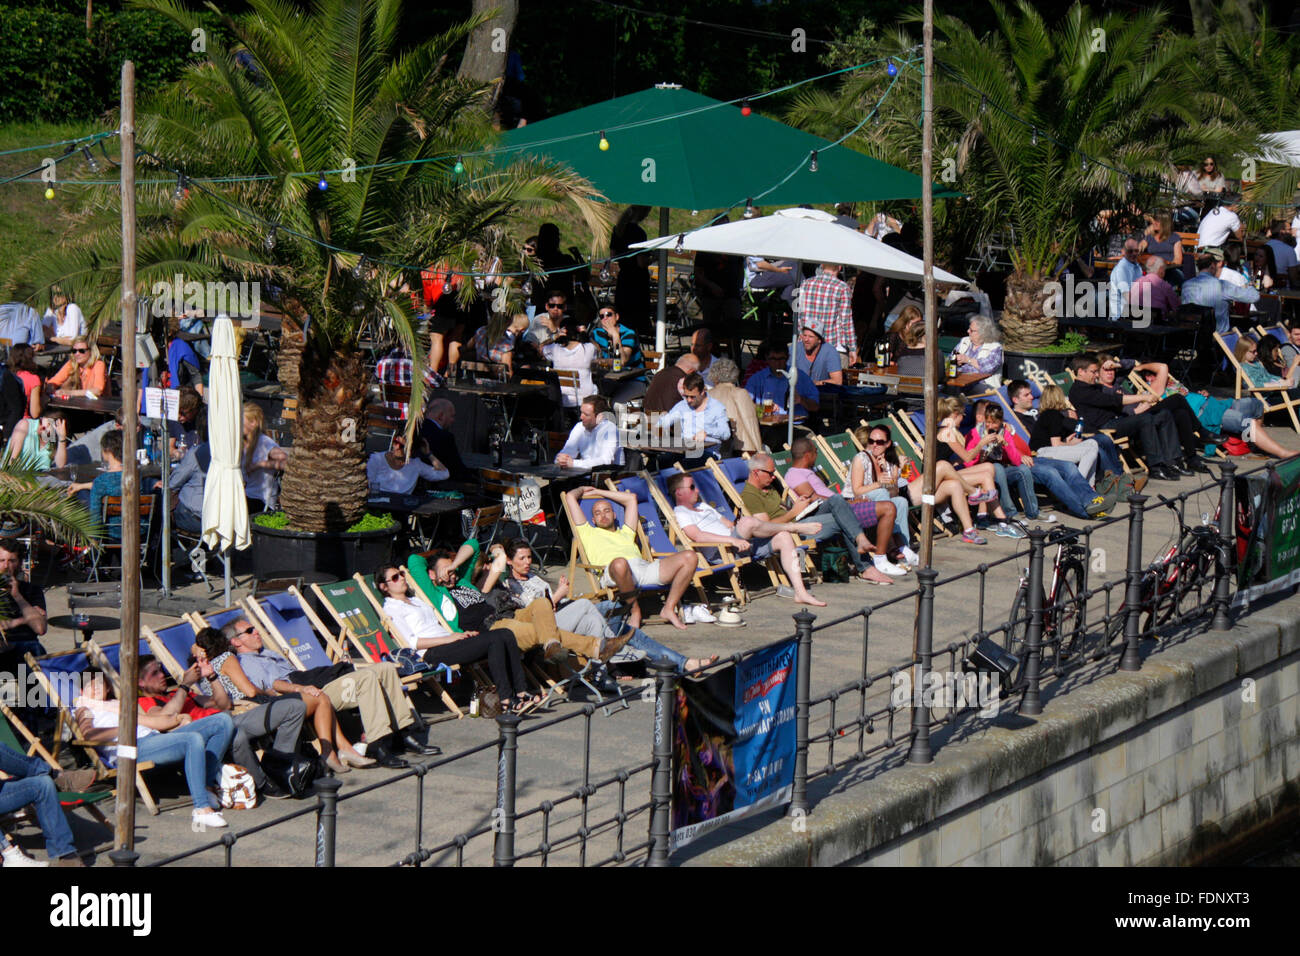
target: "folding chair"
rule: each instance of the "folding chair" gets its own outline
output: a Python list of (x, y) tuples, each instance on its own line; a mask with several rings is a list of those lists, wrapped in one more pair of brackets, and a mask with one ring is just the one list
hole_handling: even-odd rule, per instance
[[(516, 508), (521, 506), (524, 498), (523, 477), (502, 470), (490, 469), (480, 469), (479, 474), (481, 491), (490, 496), (500, 496), (503, 500), (514, 499)], [(539, 524), (526, 520), (507, 522), (518, 526), (520, 537), (524, 538), (532, 549), (539, 554), (547, 553), (558, 545), (553, 542), (543, 547), (537, 546), (542, 530), (546, 527), (545, 523)], [(490, 547), (497, 534), (506, 522), (499, 522), (492, 526), (492, 533), (485, 545)]]
[[(57, 773), (64, 769), (35, 736), (31, 733), (4, 703), (0, 701), (0, 743), (19, 753), (25, 753), (29, 756), (40, 756)], [(60, 804), (66, 808), (84, 806), (97, 822), (107, 825), (108, 819), (96, 804), (114, 796), (113, 790), (90, 791), (58, 791)], [(16, 734), (20, 732), (29, 744), (25, 749)]]
[[(674, 508), (670, 503), (664, 485), (656, 480), (652, 480), (646, 472), (640, 472), (638, 479), (645, 482), (650, 501), (658, 508), (672, 537), (681, 545), (681, 549), (693, 551), (697, 554), (699, 565), (695, 578), (697, 589), (704, 595), (703, 579), (715, 575), (725, 575), (738, 603), (745, 604), (748, 598), (739, 576), (739, 568), (749, 563), (749, 557), (733, 554), (728, 545), (698, 544), (686, 536), (676, 519)], [(707, 595), (703, 602), (708, 604)]]
[[(741, 497), (743, 488), (748, 479), (748, 460), (743, 458), (734, 458), (721, 460), (709, 458), (704, 467), (687, 472), (693, 476), (702, 499), (725, 517), (734, 521), (743, 516), (753, 516)], [(766, 559), (764, 564), (774, 589), (784, 586), (793, 587), (777, 555), (773, 554)], [(790, 532), (796, 546), (799, 550), (805, 570), (811, 571), (814, 566), (806, 551), (811, 542), (803, 540), (797, 533)], [(684, 471), (679, 463), (675, 469)], [(753, 597), (762, 596), (754, 592)]]
[[(1122, 456), (1127, 455), (1138, 469), (1146, 470), (1147, 466), (1143, 457), (1138, 454), (1129, 437), (1116, 435), (1112, 429), (1101, 429), (1100, 433), (1110, 437), (1121, 454), (1121, 464), (1126, 473), (1131, 470), (1128, 462)], [(1065, 393), (1068, 402), (1070, 388), (1076, 380), (1073, 370), (1067, 369), (1066, 371), (1053, 376), (1054, 384), (1058, 384)], [(1070, 408), (1074, 407), (1070, 402)]]
[(287, 591), (258, 598), (246, 597), (243, 603), (252, 620), (257, 623), (264, 636), (275, 648), (300, 670), (329, 665), (346, 658), (345, 648), (335, 642), (322, 622), (317, 623), (312, 620), (314, 615), (296, 587), (291, 586)]
[[(76, 651), (63, 654), (47, 655), (39, 659), (30, 654), (25, 655), (28, 666), (57, 711), (58, 719), (54, 736), (54, 752), (50, 755), (56, 762), (61, 748), (65, 727), (69, 734), (69, 745), (82, 752), (103, 780), (116, 777), (117, 768), (107, 766), (97, 749), (97, 745), (81, 738), (73, 709), (81, 678), (90, 668), (91, 662), (87, 651)], [(153, 762), (145, 761), (136, 763), (136, 788), (151, 815), (157, 815), (161, 810), (143, 778), (144, 771), (154, 768)], [(116, 683), (117, 677), (116, 671), (109, 676)]]
[[(140, 530), (140, 553), (138, 557), (140, 565), (144, 566), (153, 526), (155, 496), (142, 494), (139, 498)], [(115, 552), (119, 555), (118, 566), (120, 570), (122, 545), (121, 540), (113, 541), (106, 537), (92, 552), (92, 564), (89, 574), (92, 581), (99, 581), (99, 575), (106, 553)], [(107, 528), (109, 520), (116, 517), (120, 524), (123, 512), (123, 499), (119, 496), (108, 496), (103, 499), (100, 518), (102, 526)]]
[(1300, 433), (1300, 418), (1297, 418), (1296, 408), (1300, 406), (1300, 401), (1291, 396), (1285, 383), (1260, 386), (1251, 384), (1235, 354), (1235, 349), (1239, 336), (1232, 332), (1222, 334), (1215, 332), (1214, 339), (1224, 353), (1234, 372), (1234, 398), (1242, 398), (1243, 389), (1263, 403), (1266, 414), (1285, 409), (1289, 416), (1295, 429)]
[(841, 464), (838, 458), (831, 453), (824, 442), (820, 440), (820, 436), (814, 435), (810, 437), (813, 442), (816, 453), (816, 459), (813, 470), (831, 490), (838, 494), (842, 492), (847, 484), (849, 477), (841, 468)]

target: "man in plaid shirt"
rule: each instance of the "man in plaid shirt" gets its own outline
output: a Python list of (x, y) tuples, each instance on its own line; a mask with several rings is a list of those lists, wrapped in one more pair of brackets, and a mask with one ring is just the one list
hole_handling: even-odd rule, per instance
[[(413, 361), (400, 346), (394, 348), (377, 362), (375, 372), (377, 381), (383, 384), (403, 386), (409, 387), (412, 383)], [(408, 418), (409, 408), (407, 403), (389, 402), (379, 403), (385, 407), (399, 410), (402, 419)], [(435, 373), (425, 367), (425, 381), (427, 385), (433, 386), (437, 384)]]
[(851, 308), (852, 291), (849, 285), (838, 278), (840, 265), (823, 263), (819, 274), (803, 282), (800, 288), (800, 326), (811, 328), (820, 335), (825, 343), (847, 356), (846, 366), (855, 365), (858, 361), (856, 335)]

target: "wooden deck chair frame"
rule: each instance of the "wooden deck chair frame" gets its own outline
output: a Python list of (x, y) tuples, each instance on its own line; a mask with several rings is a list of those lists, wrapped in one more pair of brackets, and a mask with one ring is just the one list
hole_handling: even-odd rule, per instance
[[(561, 503), (561, 509), (570, 532), (571, 543), (568, 576), (572, 586), (578, 582), (579, 571), (586, 577), (590, 590), (584, 593), (573, 590), (573, 599), (586, 598), (596, 602), (617, 599), (615, 586), (604, 587), (599, 583), (606, 567), (591, 562), (587, 555), (565, 506)], [(641, 558), (651, 560), (661, 556), (654, 553), (644, 529), (639, 521), (634, 531)], [(642, 625), (666, 623), (660, 614), (643, 616)], [(659, 593), (656, 589), (647, 593)], [(668, 586), (661, 586), (665, 592)]]
[[(1138, 469), (1146, 471), (1148, 467), (1144, 457), (1138, 454), (1136, 449), (1129, 437), (1115, 435), (1113, 430), (1103, 429), (1099, 431), (1113, 441), (1120, 453), (1121, 465), (1126, 473), (1132, 472), (1129, 462), (1124, 459), (1126, 455)], [(1067, 368), (1061, 375), (1067, 377), (1071, 385), (1076, 381), (1076, 377), (1072, 369)], [(1066, 399), (1072, 409), (1074, 404), (1069, 401), (1069, 389), (1061, 386), (1066, 393)], [(1061, 385), (1061, 383), (1053, 379), (1051, 384)]]
[[(13, 741), (20, 746), (13, 748), (22, 753), (22, 741), (27, 741), (26, 756), (38, 756), (48, 764), (56, 775), (64, 769), (40, 741), (4, 702), (0, 700), (0, 721), (7, 721), (13, 735)], [(69, 791), (60, 791), (61, 803), (66, 807), (84, 806), (97, 822), (103, 825), (109, 825), (108, 819), (98, 806), (98, 802), (113, 797), (112, 791), (99, 791), (93, 800), (85, 799), (91, 794)], [(63, 803), (63, 794), (74, 795), (79, 798), (75, 804)]]
[[(695, 552), (698, 564), (693, 580), (698, 591), (705, 596), (704, 603), (708, 603), (704, 583), (705, 579), (719, 573), (725, 574), (738, 604), (747, 604), (748, 598), (739, 576), (739, 568), (749, 562), (749, 558), (733, 554), (726, 545), (698, 544), (687, 537), (677, 523), (673, 509), (648, 471), (643, 470), (638, 474), (647, 484), (648, 492), (652, 502), (659, 511), (670, 536), (685, 550)], [(708, 548), (716, 549), (720, 557), (719, 566), (712, 564), (703, 552)]]
[[(98, 752), (96, 745), (80, 738), (71, 702), (64, 702), (59, 696), (53, 682), (41, 667), (38, 659), (29, 653), (25, 657), (28, 665), (59, 714), (55, 734), (55, 748), (52, 755), (57, 762), (64, 726), (68, 727), (71, 733), (70, 744), (85, 754), (102, 779), (116, 778), (117, 770), (106, 765)], [(136, 763), (136, 788), (151, 815), (159, 815), (160, 809), (143, 777), (143, 772), (156, 766), (150, 761)], [(108, 678), (115, 687), (121, 683), (114, 669)], [(85, 652), (89, 660), (94, 661), (89, 647), (94, 644), (93, 640), (88, 642)], [(64, 655), (46, 655), (46, 659)], [(106, 667), (106, 674), (112, 669)]]
[[(852, 430), (826, 436), (816, 435), (816, 440), (824, 449), (829, 460), (838, 462), (842, 470), (845, 487), (851, 487), (852, 471), (852, 458), (847, 459), (837, 454), (832, 442), (843, 435), (847, 440), (847, 445), (853, 449), (853, 456), (865, 451)], [(922, 506), (911, 504), (909, 499), (908, 515), (903, 516), (903, 521), (915, 518), (918, 531), (923, 510)], [(895, 429), (891, 427), (893, 423), (886, 420), (878, 420), (874, 422), (862, 422), (868, 427), (882, 426), (890, 430), (892, 436)], [(936, 523), (936, 529), (942, 528), (942, 533), (946, 536), (952, 534), (940, 523)], [(895, 521), (900, 520), (896, 516)]]
[[(1260, 386), (1251, 384), (1245, 375), (1244, 370), (1233, 351), (1228, 345), (1220, 333), (1216, 331), (1212, 336), (1227, 359), (1234, 372), (1234, 398), (1243, 398), (1243, 388), (1249, 393), (1249, 397), (1255, 397), (1263, 403), (1265, 415), (1282, 410), (1286, 410), (1296, 431), (1300, 434), (1300, 421), (1295, 410), (1300, 406), (1300, 401), (1290, 396), (1287, 386), (1283, 384)], [(1270, 397), (1276, 399), (1270, 403)]]
[[(924, 469), (924, 438), (915, 434), (911, 421), (896, 412), (885, 418), (869, 423), (863, 420), (863, 424), (878, 425), (889, 428), (892, 440), (905, 452), (909, 453), (914, 462), (919, 469)], [(940, 520), (939, 515), (942, 509), (935, 507), (932, 511), (932, 521), (935, 531), (945, 537), (953, 537), (954, 533)]]
[[(706, 461), (706, 465), (736, 514), (747, 516), (752, 516), (732, 480), (726, 473), (718, 460), (710, 457)], [(792, 584), (781, 566), (777, 555), (773, 554), (763, 563), (774, 589), (781, 587), (792, 588)], [(815, 565), (808, 554), (806, 549), (813, 544), (792, 531), (792, 537), (802, 556), (801, 567), (806, 574), (815, 570)], [(780, 490), (784, 505), (789, 492), (782, 482)], [(747, 461), (751, 457), (747, 452), (740, 460)], [(773, 480), (780, 481), (779, 474)], [(763, 596), (755, 592), (754, 597)], [(677, 463), (677, 467), (681, 469), (681, 463)]]

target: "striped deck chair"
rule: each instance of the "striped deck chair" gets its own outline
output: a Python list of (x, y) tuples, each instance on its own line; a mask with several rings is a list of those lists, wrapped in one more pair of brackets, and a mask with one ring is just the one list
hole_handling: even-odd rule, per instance
[(841, 469), (839, 460), (831, 453), (817, 435), (808, 436), (813, 442), (816, 458), (813, 470), (827, 486), (831, 490), (838, 494), (842, 492), (847, 484), (848, 478)]
[[(688, 541), (678, 546), (678, 542), (683, 538), (667, 503), (648, 476), (643, 472), (617, 480), (607, 479), (608, 486), (614, 490), (630, 492), (637, 496), (638, 511), (652, 557), (662, 557), (684, 550), (694, 551), (699, 555), (699, 549)], [(705, 579), (716, 573), (727, 574), (739, 602), (744, 603), (744, 593), (736, 576), (737, 565), (733, 562), (714, 567), (703, 556), (698, 556), (699, 566), (693, 577), (693, 583), (702, 603), (708, 604), (708, 595), (704, 585)]]
[[(708, 459), (708, 466), (713, 470), (721, 489), (737, 512), (746, 515), (752, 514), (742, 500), (743, 489), (748, 480), (750, 453), (745, 453), (742, 458), (716, 459)], [(798, 535), (793, 535), (802, 557), (802, 568), (805, 575), (817, 573), (816, 565), (805, 546), (810, 544)], [(788, 500), (788, 489), (785, 485), (779, 472), (774, 476), (774, 480), (783, 496), (783, 500)], [(785, 579), (784, 570), (777, 561), (774, 566), (780, 578)]]
[[(901, 412), (896, 412), (891, 418), (869, 424), (889, 427), (891, 437), (901, 458), (905, 456), (911, 459), (918, 469), (924, 470), (924, 441), (923, 432), (919, 435), (914, 433), (910, 419), (905, 419)], [(955, 533), (938, 517), (946, 508), (934, 508), (932, 519), (935, 531), (946, 537), (952, 537)], [(914, 511), (918, 514), (917, 525), (919, 531), (920, 514), (923, 514), (923, 506), (914, 505), (909, 510), (909, 515)]]
[[(0, 743), (19, 753), (25, 753), (29, 756), (39, 756), (49, 764), (55, 774), (64, 769), (42, 744), (4, 703), (0, 701)], [(58, 795), (61, 806), (71, 809), (83, 805), (97, 822), (108, 826), (108, 820), (97, 804), (114, 796), (113, 790), (93, 790), (89, 791), (59, 791)], [(28, 744), (25, 749), (17, 734), (21, 734)]]
[(1300, 406), (1300, 401), (1292, 397), (1284, 384), (1274, 384), (1262, 386), (1252, 385), (1234, 351), (1239, 338), (1237, 332), (1221, 333), (1215, 332), (1214, 339), (1225, 355), (1235, 376), (1234, 389), (1234, 398), (1242, 398), (1244, 391), (1264, 404), (1266, 414), (1282, 410), (1287, 412), (1296, 430), (1300, 433), (1300, 421), (1295, 410)]
[[(81, 752), (104, 779), (116, 777), (116, 768), (107, 766), (95, 745), (81, 738), (73, 710), (76, 695), (80, 692), (82, 675), (93, 668), (87, 651), (81, 650), (59, 654), (47, 655), (38, 659), (29, 653), (25, 657), (29, 668), (47, 695), (52, 706), (57, 708), (58, 721), (54, 737), (54, 749), (51, 756), (57, 761), (65, 728), (70, 732), (70, 745)], [(161, 810), (144, 780), (143, 772), (154, 767), (153, 762), (146, 761), (136, 764), (136, 789), (151, 815), (157, 815)]]

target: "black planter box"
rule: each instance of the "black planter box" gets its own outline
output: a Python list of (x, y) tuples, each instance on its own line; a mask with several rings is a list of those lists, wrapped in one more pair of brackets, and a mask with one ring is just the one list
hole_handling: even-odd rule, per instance
[(1009, 379), (1018, 379), (1031, 380), (1034, 376), (1030, 373), (1035, 369), (1041, 374), (1055, 375), (1064, 372), (1070, 360), (1078, 353), (1070, 352), (1022, 352), (1004, 348), (1003, 355), (1003, 377)]
[(251, 525), (253, 537), (253, 570), (258, 580), (299, 575), (309, 572), (331, 575), (338, 580), (350, 577), (355, 573), (372, 574), (383, 564), (391, 560), (399, 524), (395, 522), (386, 528), (360, 532), (310, 533), (268, 528), (253, 521)]

